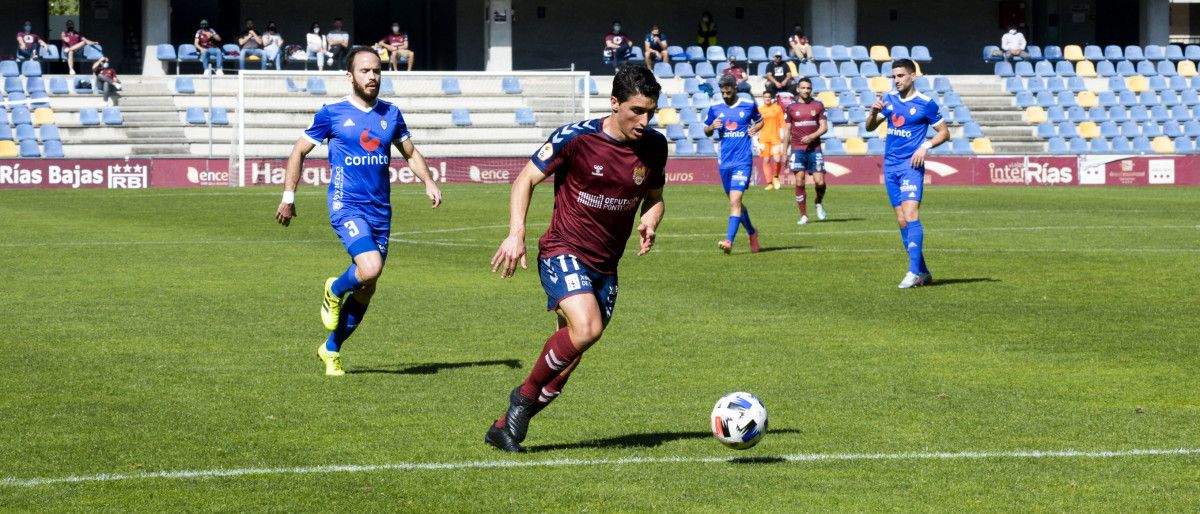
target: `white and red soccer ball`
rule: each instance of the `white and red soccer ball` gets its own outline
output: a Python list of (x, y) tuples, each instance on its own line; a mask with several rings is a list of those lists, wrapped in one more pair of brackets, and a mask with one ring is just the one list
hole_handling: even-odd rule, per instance
[(766, 433), (768, 425), (767, 411), (760, 400), (752, 394), (745, 392), (734, 392), (721, 397), (713, 408), (710, 418), (714, 435), (718, 441), (730, 448), (741, 450), (750, 448), (756, 445)]

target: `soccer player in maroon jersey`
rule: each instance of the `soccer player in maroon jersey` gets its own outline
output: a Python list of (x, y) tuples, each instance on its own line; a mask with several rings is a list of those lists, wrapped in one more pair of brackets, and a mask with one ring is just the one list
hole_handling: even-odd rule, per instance
[(797, 223), (802, 225), (807, 223), (806, 174), (812, 176), (817, 196), (815, 201), (818, 219), (823, 220), (827, 217), (822, 203), (826, 189), (824, 164), (820, 138), (828, 129), (824, 104), (812, 97), (812, 82), (807, 78), (801, 78), (797, 86), (798, 100), (787, 107), (784, 117), (789, 127), (784, 133), (784, 146), (790, 148), (789, 168), (796, 176), (795, 197), (801, 216)]
[(517, 264), (526, 269), (525, 221), (534, 187), (553, 176), (555, 201), (550, 226), (539, 242), (538, 269), (549, 307), (558, 314), (558, 330), (549, 337), (525, 382), (510, 392), (508, 409), (487, 431), (484, 441), (504, 451), (522, 452), (530, 419), (557, 397), (586, 350), (600, 338), (613, 313), (617, 292), (617, 265), (623, 253), (640, 206), (641, 218), (637, 226), (640, 239), (639, 257), (651, 250), (664, 210), (663, 196), (667, 143), (663, 135), (645, 127), (655, 112), (661, 88), (651, 71), (637, 63), (622, 64), (612, 83), (611, 115), (558, 128), (530, 160), (513, 184), (510, 201), (510, 232), (491, 260), (492, 272), (500, 271), (502, 279), (514, 275)]

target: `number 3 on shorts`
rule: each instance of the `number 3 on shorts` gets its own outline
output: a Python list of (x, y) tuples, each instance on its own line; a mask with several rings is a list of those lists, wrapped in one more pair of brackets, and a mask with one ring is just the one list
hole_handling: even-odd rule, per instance
[(344, 223), (343, 226), (347, 229), (348, 233), (351, 238), (355, 237), (359, 234), (359, 230), (356, 224), (352, 220)]

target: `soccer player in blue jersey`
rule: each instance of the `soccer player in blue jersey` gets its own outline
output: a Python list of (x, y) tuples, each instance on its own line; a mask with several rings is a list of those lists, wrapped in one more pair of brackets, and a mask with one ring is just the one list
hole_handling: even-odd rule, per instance
[[(949, 132), (935, 100), (917, 91), (913, 85), (916, 66), (910, 59), (899, 59), (894, 62), (892, 68), (895, 90), (878, 99), (872, 106), (865, 130), (872, 131), (886, 120), (888, 124), (885, 146), (883, 171), (885, 187), (895, 212), (903, 243), (909, 256), (909, 268), (898, 288), (911, 288), (931, 283), (932, 276), (925, 264), (923, 253), (924, 230), (918, 215), (923, 192), (925, 156), (930, 149), (949, 140)], [(937, 133), (931, 140), (925, 141), (929, 126), (935, 127)]]
[(353, 332), (364, 316), (385, 263), (388, 249), (391, 215), (390, 192), (390, 145), (394, 145), (423, 183), (434, 208), (441, 204), (441, 192), (431, 177), (425, 159), (415, 146), (402, 114), (393, 104), (377, 99), (381, 74), (381, 61), (371, 48), (359, 47), (351, 50), (346, 59), (348, 77), (352, 86), (352, 94), (322, 107), (309, 127), (295, 144), (287, 164), (283, 198), (277, 210), (276, 220), (286, 227), (296, 215), (294, 201), (304, 159), (316, 146), (328, 140), (331, 177), (327, 199), (331, 225), (352, 259), (352, 263), (340, 276), (327, 278), (320, 318), (330, 334), (316, 351), (330, 377), (344, 375), (340, 357), (340, 346)]
[(709, 107), (705, 121), (704, 133), (710, 137), (716, 132), (721, 137), (718, 159), (718, 169), (724, 190), (729, 199), (730, 211), (725, 239), (717, 244), (727, 255), (731, 252), (734, 239), (740, 224), (745, 226), (749, 239), (751, 252), (757, 253), (759, 249), (758, 232), (751, 222), (748, 210), (742, 203), (743, 194), (748, 186), (753, 167), (753, 149), (752, 138), (762, 128), (763, 120), (753, 99), (742, 99), (737, 96), (737, 81), (732, 75), (723, 75), (718, 83), (724, 102)]

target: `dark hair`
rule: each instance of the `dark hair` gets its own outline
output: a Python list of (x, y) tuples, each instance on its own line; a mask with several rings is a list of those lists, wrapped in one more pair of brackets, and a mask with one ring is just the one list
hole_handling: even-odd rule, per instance
[(340, 17), (336, 17), (332, 20), (335, 22), (339, 22), (344, 20)]
[(316, 21), (314, 21), (310, 26), (310, 31), (315, 28), (319, 28), (319, 23)]
[(768, 89), (764, 90), (764, 94), (772, 98), (776, 98), (776, 92), (772, 90)]
[(732, 87), (737, 88), (737, 80), (734, 76), (729, 74), (725, 74), (719, 79), (718, 84), (718, 88)]
[(253, 18), (249, 18), (249, 17), (245, 19), (245, 22), (253, 22)]
[(797, 82), (797, 84), (806, 82), (810, 84), (810, 88), (812, 84), (812, 81), (807, 77), (801, 77)]
[(345, 69), (349, 71), (353, 72), (353, 63), (356, 56), (361, 53), (367, 53), (378, 56), (376, 52), (373, 48), (366, 46), (354, 46), (348, 51), (345, 62)]
[(910, 73), (916, 73), (916, 65), (912, 60), (908, 59), (898, 59), (891, 64), (893, 69), (898, 67), (906, 69)]
[(613, 80), (612, 89), (612, 96), (617, 98), (618, 102), (623, 102), (635, 95), (640, 95), (657, 100), (661, 92), (661, 86), (651, 71), (640, 63), (626, 62), (617, 70)]

